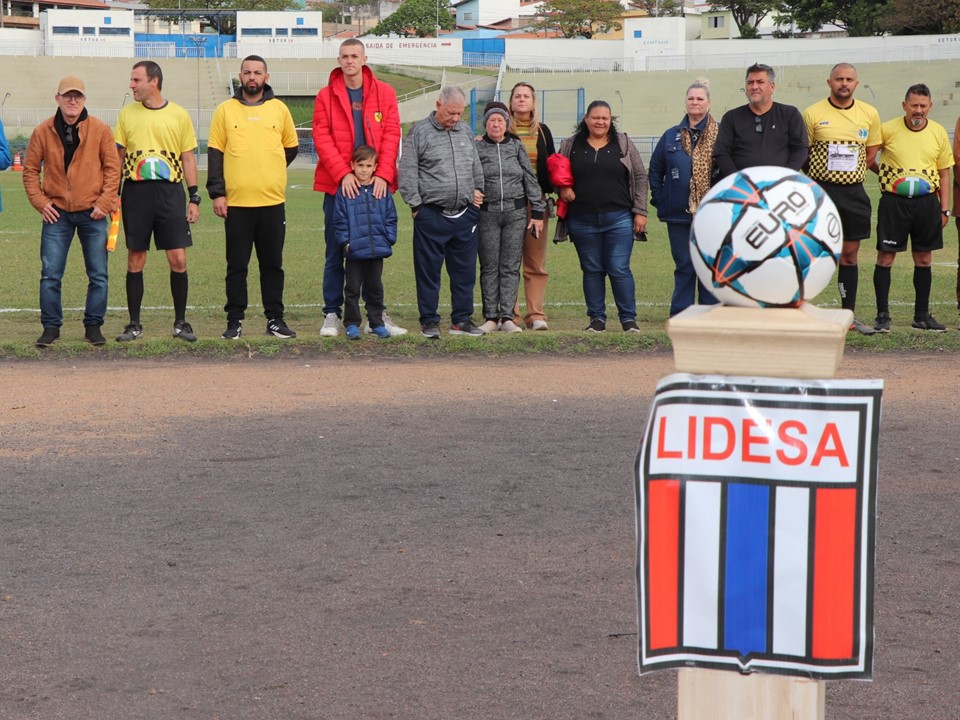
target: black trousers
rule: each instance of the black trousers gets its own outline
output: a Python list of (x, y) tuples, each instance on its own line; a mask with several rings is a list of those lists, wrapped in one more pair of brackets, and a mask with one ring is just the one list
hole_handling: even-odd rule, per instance
[(362, 288), (364, 294), (367, 316), (371, 327), (383, 326), (384, 294), (382, 281), (383, 259), (348, 260), (345, 264), (344, 314), (343, 319), (344, 326), (359, 325), (361, 321), (359, 302)]
[(256, 248), (260, 279), (261, 294), (265, 317), (269, 319), (284, 319), (283, 295), (284, 285), (284, 272), (282, 266), (282, 257), (285, 238), (285, 204), (273, 206), (259, 207), (230, 207), (225, 221), (227, 274), (226, 279), (226, 303), (224, 307), (228, 320), (243, 320), (248, 303), (247, 276), (252, 249)]

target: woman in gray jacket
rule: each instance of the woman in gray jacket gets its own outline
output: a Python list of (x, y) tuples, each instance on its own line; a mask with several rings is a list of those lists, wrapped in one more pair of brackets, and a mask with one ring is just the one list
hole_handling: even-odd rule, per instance
[[(542, 232), (545, 202), (527, 153), (518, 137), (507, 132), (509, 112), (504, 103), (492, 102), (485, 107), (484, 121), (485, 135), (476, 142), (484, 176), (484, 201), (481, 205), (478, 229), (478, 250), (480, 265), (480, 280), (484, 322), (481, 329), (488, 333), (498, 330), (505, 332), (521, 332), (522, 328), (514, 322), (514, 309), (517, 299), (524, 237), (528, 230), (535, 235)], [(527, 203), (531, 206), (531, 221), (527, 221)]]

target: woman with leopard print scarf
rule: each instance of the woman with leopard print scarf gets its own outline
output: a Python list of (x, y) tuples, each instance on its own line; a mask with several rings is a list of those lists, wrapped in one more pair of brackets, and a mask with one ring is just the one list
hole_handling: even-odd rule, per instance
[(658, 219), (666, 223), (675, 266), (674, 279), (675, 283), (669, 313), (671, 317), (695, 303), (698, 295), (700, 304), (716, 304), (716, 300), (697, 278), (691, 261), (689, 238), (693, 216), (700, 201), (715, 179), (716, 167), (713, 161), (713, 152), (719, 125), (709, 113), (710, 93), (706, 81), (697, 80), (686, 90), (686, 115), (680, 123), (666, 131), (659, 141), (650, 160), (649, 181), (652, 194), (651, 204), (657, 208)]

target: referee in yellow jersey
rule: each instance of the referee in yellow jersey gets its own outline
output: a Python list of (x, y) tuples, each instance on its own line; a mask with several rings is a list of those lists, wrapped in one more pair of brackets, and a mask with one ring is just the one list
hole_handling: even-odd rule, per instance
[[(871, 202), (863, 186), (867, 168), (874, 163), (881, 140), (879, 115), (874, 107), (852, 97), (858, 85), (857, 70), (850, 63), (839, 63), (832, 68), (827, 84), (830, 89), (829, 96), (804, 110), (803, 117), (807, 130), (810, 147), (806, 174), (817, 181), (834, 202), (840, 214), (843, 231), (843, 242), (838, 275), (838, 286), (842, 307), (855, 313), (858, 285), (858, 253), (861, 241), (870, 237), (872, 218)], [(855, 318), (850, 329), (865, 335), (872, 335), (876, 332), (873, 326), (861, 322)]]

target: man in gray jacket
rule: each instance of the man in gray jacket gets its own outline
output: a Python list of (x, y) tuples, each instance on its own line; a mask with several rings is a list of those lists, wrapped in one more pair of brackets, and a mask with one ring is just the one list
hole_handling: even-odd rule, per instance
[(399, 190), (405, 202), (411, 207), (414, 222), (413, 245), (415, 277), (422, 335), (435, 340), (440, 336), (438, 307), (442, 268), (445, 262), (449, 279), (452, 305), (450, 334), (476, 336), (485, 334), (472, 321), (474, 288), (476, 281), (478, 209), (483, 200), (483, 172), (471, 129), (461, 120), (466, 104), (465, 94), (458, 87), (448, 86), (441, 90), (434, 112), (412, 126), (404, 140), (399, 167)]

